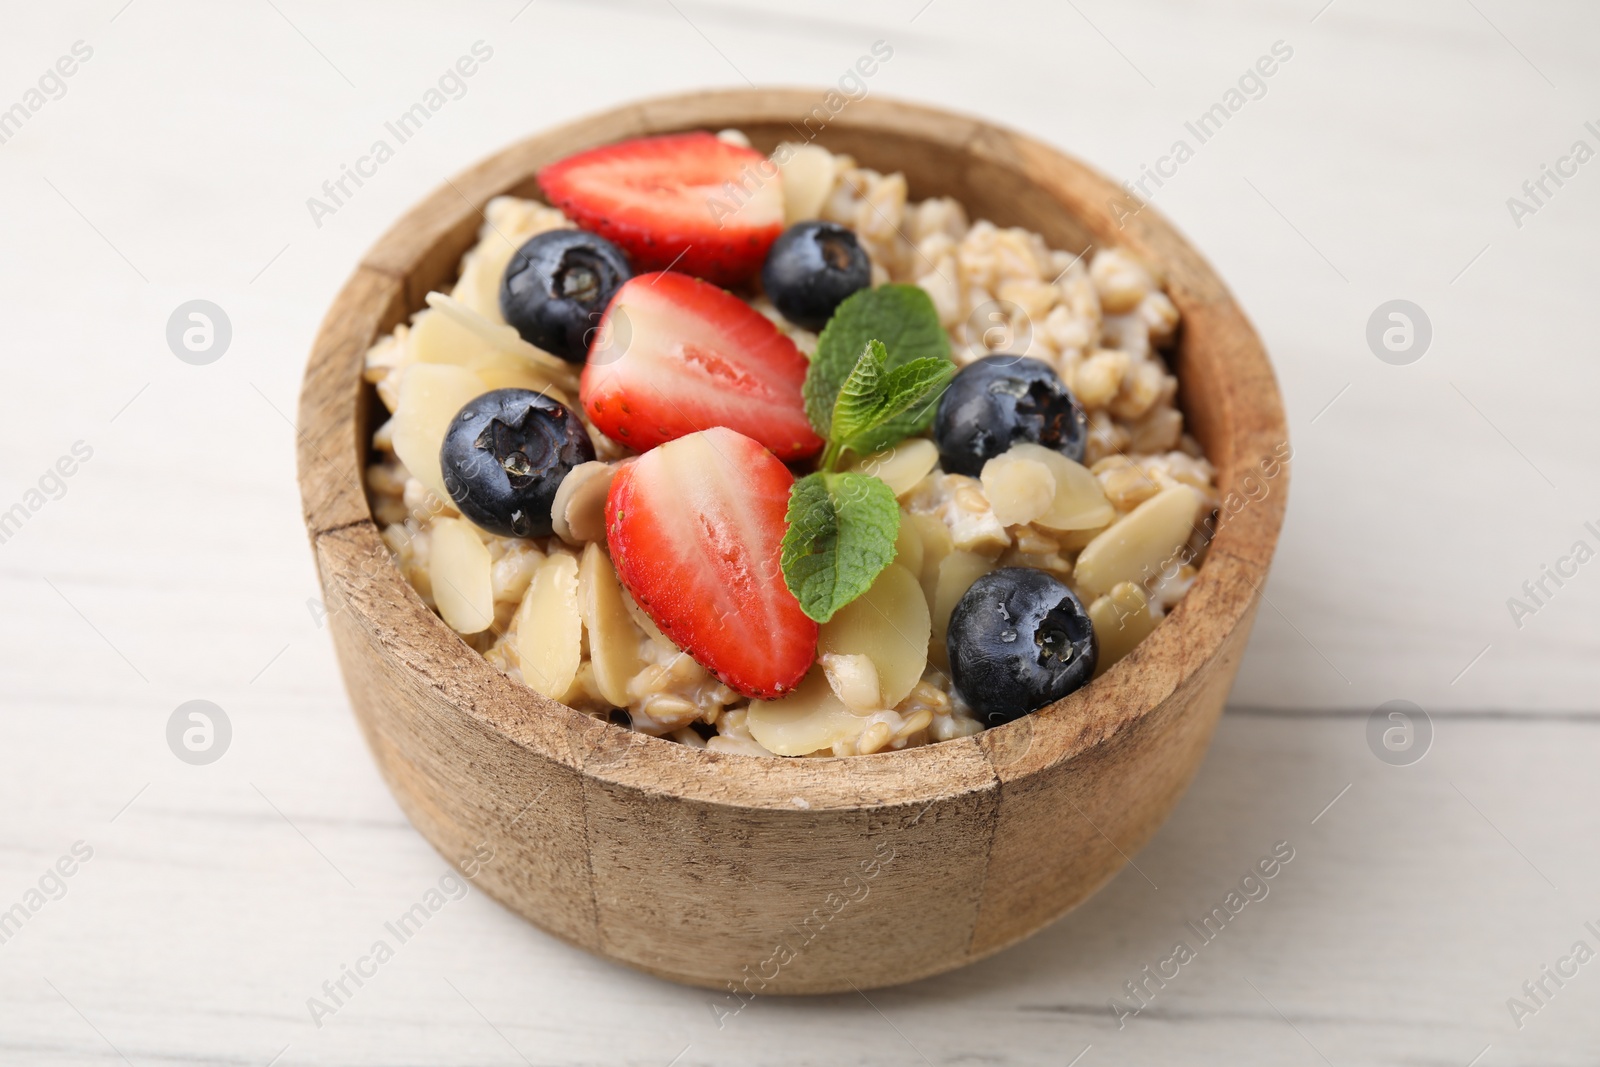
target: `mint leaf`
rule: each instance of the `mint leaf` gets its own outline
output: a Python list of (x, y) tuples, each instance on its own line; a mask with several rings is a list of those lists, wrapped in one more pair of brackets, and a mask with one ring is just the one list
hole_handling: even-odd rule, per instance
[[(847, 447), (862, 454), (877, 450), (869, 444), (881, 438), (879, 428), (903, 413), (924, 405), (931, 407), (931, 399), (954, 374), (955, 366), (947, 360), (928, 358), (917, 359), (886, 372), (885, 367), (887, 357), (885, 345), (871, 339), (842, 386), (833, 410), (829, 460)], [(831, 465), (825, 461), (823, 466), (826, 470)]]
[[(824, 438), (832, 437), (834, 405), (846, 381), (871, 340), (880, 341), (887, 352), (885, 368), (891, 371), (920, 358), (950, 361), (950, 343), (927, 292), (916, 286), (894, 284), (858, 291), (841, 303), (821, 333), (803, 388), (806, 411), (813, 426)], [(931, 406), (925, 410), (914, 409), (884, 423), (858, 441), (860, 447), (872, 452), (927, 428), (932, 418)]]
[(887, 394), (883, 387), (887, 372), (887, 351), (883, 343), (874, 339), (868, 341), (842, 385), (833, 406), (829, 437), (844, 446), (863, 432), (883, 421), (881, 414)]
[(821, 334), (802, 389), (809, 420), (827, 442), (818, 472), (796, 481), (791, 491), (780, 558), (786, 584), (808, 617), (827, 623), (839, 609), (863, 594), (894, 557), (901, 512), (893, 492), (882, 480), (859, 471), (833, 472), (845, 449), (869, 454), (921, 430), (931, 423), (934, 399), (954, 373), (948, 341), (928, 294), (916, 286), (894, 285), (857, 292), (841, 304)]
[(898, 503), (890, 487), (880, 479), (858, 472), (817, 472), (798, 480), (792, 488), (786, 519), (787, 528), (782, 545), (781, 564), (787, 586), (796, 597), (807, 617), (825, 623), (841, 608), (865, 592), (894, 556), (900, 518)]
[[(955, 365), (948, 359), (920, 358), (897, 367), (885, 377), (882, 387), (886, 398), (880, 413), (880, 424), (907, 412), (913, 420), (920, 421), (931, 417), (935, 401), (956, 371)], [(866, 447), (852, 439), (849, 447), (862, 452), (870, 452), (895, 442), (887, 441), (874, 447)], [(856, 438), (865, 437), (878, 427), (873, 427)]]

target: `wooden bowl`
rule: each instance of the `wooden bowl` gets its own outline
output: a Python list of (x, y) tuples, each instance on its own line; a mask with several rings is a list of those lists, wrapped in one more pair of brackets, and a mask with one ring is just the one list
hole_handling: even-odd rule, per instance
[[(672, 980), (725, 990), (729, 1012), (753, 994), (837, 992), (907, 982), (987, 956), (1041, 929), (1103, 886), (1153, 834), (1196, 772), (1240, 661), (1282, 519), (1288, 474), (1262, 475), (1287, 439), (1280, 397), (1262, 345), (1221, 281), (1179, 234), (1150, 207), (1117, 224), (1129, 202), (1119, 186), (1047, 145), (972, 118), (875, 97), (850, 103), (818, 131), (819, 90), (733, 90), (663, 98), (618, 108), (522, 141), (454, 178), (403, 217), (366, 256), (327, 314), (308, 364), (300, 406), (298, 457), (303, 504), (348, 694), (383, 775), (416, 828), (489, 894), (550, 933), (599, 955)], [(686, 129), (740, 127), (762, 151), (806, 134), (881, 171), (904, 171), (914, 198), (951, 194), (975, 217), (1031, 229), (1062, 250), (1118, 243), (1162, 268), (1184, 323), (1175, 361), (1189, 427), (1217, 468), (1221, 493), (1244, 506), (1222, 523), (1191, 592), (1138, 648), (1092, 684), (1043, 711), (972, 737), (866, 757), (789, 759), (720, 755), (627, 731), (578, 713), (504, 677), (434, 615), (402, 577), (379, 536), (362, 486), (377, 400), (360, 375), (367, 346), (449, 285), (493, 195), (537, 196), (535, 170), (575, 151), (619, 139)]]

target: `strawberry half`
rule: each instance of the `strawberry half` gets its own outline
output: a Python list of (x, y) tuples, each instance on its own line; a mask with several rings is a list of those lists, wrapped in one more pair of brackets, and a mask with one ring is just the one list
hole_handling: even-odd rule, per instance
[(807, 357), (769, 319), (727, 291), (675, 271), (636, 276), (623, 285), (610, 302), (596, 334), (580, 382), (580, 399), (591, 421), (607, 436), (639, 452), (692, 433), (721, 425), (754, 439), (784, 461), (815, 455), (824, 444), (807, 419), (801, 390), (808, 366)]
[(780, 560), (792, 475), (781, 462), (757, 442), (726, 428), (714, 428), (675, 440), (620, 465), (612, 483), (606, 505), (607, 542), (619, 579), (665, 635), (728, 686), (755, 699), (773, 699), (795, 687), (815, 660), (819, 629), (786, 586)]
[(537, 179), (548, 200), (579, 227), (609, 239), (625, 250), (636, 272), (672, 268), (730, 287), (746, 280), (760, 268), (772, 243), (783, 231), (784, 207), (781, 173), (763, 154), (700, 131), (630, 140), (578, 153), (540, 169)]

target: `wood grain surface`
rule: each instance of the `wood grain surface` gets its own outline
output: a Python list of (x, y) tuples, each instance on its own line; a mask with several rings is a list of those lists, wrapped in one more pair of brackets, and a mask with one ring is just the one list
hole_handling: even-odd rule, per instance
[[(1588, 565), (1518, 627), (1505, 603), (1600, 518), (1600, 428), (1590, 414), (1600, 381), (1587, 317), (1600, 198), (1592, 161), (1518, 226), (1505, 204), (1600, 119), (1599, 11), (1580, 1), (1185, 3), (721, 0), (215, 4), (191, 0), (13, 6), (0, 42), (7, 109), (81, 39), (94, 53), (0, 149), (7, 377), (0, 398), (0, 510), (20, 501), (81, 440), (93, 456), (0, 544), (0, 911), (20, 901), (78, 840), (95, 854), (0, 952), (0, 1062), (26, 1064), (618, 1065), (1344, 1065), (1591, 1067), (1600, 1044), (1600, 979), (1588, 964), (1518, 1026), (1506, 1003), (1600, 922), (1597, 646), (1600, 581)], [(294, 422), (305, 354), (332, 299), (381, 234), (447, 177), (524, 136), (633, 99), (712, 86), (835, 84), (876, 39), (894, 45), (868, 93), (933, 103), (1022, 130), (1122, 180), (1138, 178), (1278, 40), (1295, 54), (1153, 198), (1237, 294), (1272, 354), (1295, 444), (1295, 495), (1228, 709), (1189, 791), (1144, 848), (1087, 902), (1038, 934), (969, 967), (893, 989), (728, 1004), (712, 992), (659, 980), (548, 935), (472, 887), (401, 945), (386, 928), (438, 887), (447, 865), (394, 801), (344, 696), (296, 487)], [(1137, 1015), (1120, 1027), (1111, 1007), (1280, 840), (1296, 858)], [(481, 38), (495, 53), (444, 107), (328, 217), (306, 206)], [(1382, 764), (1364, 736), (1372, 709), (1400, 697), (1432, 715), (1432, 749), (1411, 767)], [(1381, 364), (1364, 337), (1373, 309), (1400, 297), (1432, 317), (1433, 347), (1411, 366)], [(208, 367), (180, 363), (165, 340), (173, 309), (201, 297), (232, 318), (232, 347)], [(164, 738), (175, 707), (211, 699), (231, 718), (232, 747), (210, 767), (181, 763)], [(318, 1026), (307, 1004), (382, 937), (398, 952)]]

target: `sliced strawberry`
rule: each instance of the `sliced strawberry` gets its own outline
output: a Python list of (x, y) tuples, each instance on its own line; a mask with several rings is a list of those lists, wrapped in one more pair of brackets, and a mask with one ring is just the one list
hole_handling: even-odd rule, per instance
[(769, 248), (783, 230), (784, 206), (781, 173), (763, 154), (700, 131), (632, 140), (584, 151), (542, 168), (537, 178), (548, 200), (579, 227), (609, 239), (625, 250), (636, 272), (674, 268), (728, 287), (750, 278), (761, 266)]
[(738, 298), (710, 284), (673, 271), (636, 276), (620, 288), (606, 309), (580, 380), (580, 398), (592, 422), (606, 435), (638, 452), (716, 425), (730, 428), (756, 440), (784, 461), (814, 455), (824, 444), (807, 421), (801, 390), (808, 364), (805, 355), (771, 321)]
[(668, 638), (729, 686), (754, 699), (772, 699), (794, 688), (816, 658), (818, 624), (804, 614), (786, 585), (779, 562), (792, 476), (783, 464), (756, 441), (723, 427), (681, 437), (621, 465), (610, 487), (606, 509), (607, 544), (618, 575), (633, 597)]

